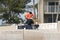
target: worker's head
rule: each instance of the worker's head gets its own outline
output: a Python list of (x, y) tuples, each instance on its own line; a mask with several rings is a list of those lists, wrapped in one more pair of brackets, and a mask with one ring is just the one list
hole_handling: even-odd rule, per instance
[(28, 12), (31, 14), (32, 14), (32, 12)]
[(27, 13), (32, 14), (32, 12), (28, 11), (27, 12)]

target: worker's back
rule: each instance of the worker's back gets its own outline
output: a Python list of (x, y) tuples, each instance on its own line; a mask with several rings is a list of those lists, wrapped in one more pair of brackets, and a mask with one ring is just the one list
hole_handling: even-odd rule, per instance
[(27, 12), (25, 16), (27, 19), (31, 19), (34, 15), (33, 12), (31, 15), (28, 11), (28, 14)]

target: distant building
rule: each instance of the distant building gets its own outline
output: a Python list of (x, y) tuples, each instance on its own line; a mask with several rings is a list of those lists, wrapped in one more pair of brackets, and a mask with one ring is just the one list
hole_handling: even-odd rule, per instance
[(53, 22), (54, 23), (58, 20), (60, 20), (60, 0), (39, 0), (38, 3), (39, 1), (38, 6), (38, 12), (39, 10), (38, 15), (39, 22), (44, 23), (52, 23)]

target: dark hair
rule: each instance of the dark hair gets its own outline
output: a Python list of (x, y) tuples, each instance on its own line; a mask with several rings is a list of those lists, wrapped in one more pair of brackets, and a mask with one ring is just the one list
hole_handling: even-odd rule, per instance
[(31, 14), (32, 14), (32, 12), (28, 12)]

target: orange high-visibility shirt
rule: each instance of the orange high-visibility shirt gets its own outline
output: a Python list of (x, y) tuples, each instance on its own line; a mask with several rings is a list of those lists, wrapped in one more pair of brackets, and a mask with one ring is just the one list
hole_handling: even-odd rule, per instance
[(28, 13), (27, 12), (25, 16), (27, 19), (31, 19), (34, 15), (32, 12), (32, 14)]

